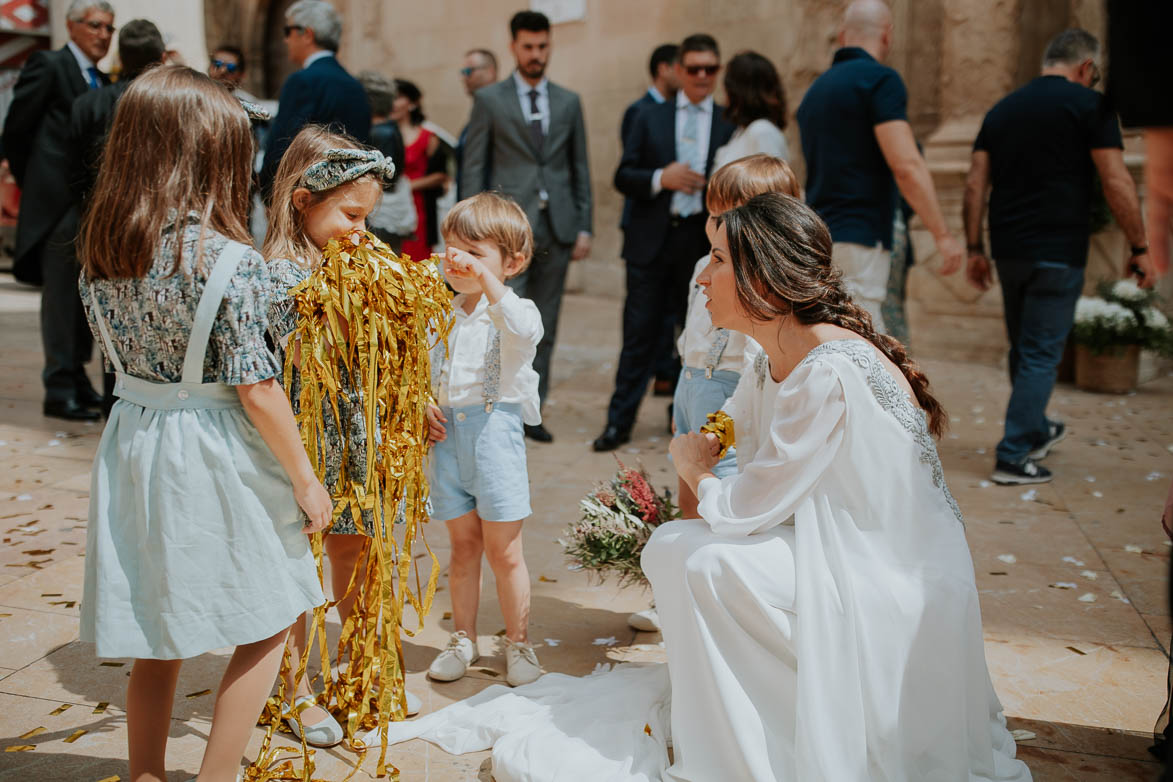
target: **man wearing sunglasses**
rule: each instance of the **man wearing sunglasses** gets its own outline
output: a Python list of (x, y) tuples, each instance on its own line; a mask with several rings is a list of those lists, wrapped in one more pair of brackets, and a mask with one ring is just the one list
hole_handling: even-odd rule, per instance
[(1148, 251), (1136, 186), (1123, 160), (1122, 137), (1116, 113), (1106, 108), (1102, 94), (1091, 89), (1099, 80), (1100, 43), (1083, 29), (1069, 29), (1054, 37), (1044, 53), (1041, 75), (998, 102), (986, 115), (974, 145), (964, 201), (965, 224), (969, 251), (967, 278), (983, 291), (994, 283), (982, 233), (982, 222), (989, 191), (989, 230), (1010, 344), (1011, 392), (992, 479), (999, 484), (1041, 483), (1051, 480), (1051, 472), (1039, 463), (1065, 435), (1065, 424), (1048, 419), (1045, 414), (1083, 284), (1089, 246), (1089, 220), (1096, 188), (1093, 174), (1098, 172), (1106, 202), (1131, 245), (1119, 271), (1124, 278), (1145, 267)]
[(108, 52), (114, 30), (114, 11), (109, 2), (73, 0), (65, 14), (69, 40), (60, 50), (34, 52), (22, 68), (5, 122), (2, 140), (3, 152), (23, 193), (18, 219), (14, 273), (19, 281), (42, 285), (41, 327), (45, 366), (42, 376), (45, 389), (43, 414), (69, 420), (97, 420), (102, 398), (93, 387), (84, 369), (92, 353), (92, 340), (76, 286), (79, 270), (74, 245), (80, 219), (71, 187), (68, 160), (70, 156), (69, 128), (71, 105), (76, 97), (103, 86), (109, 81), (96, 65)]
[[(465, 54), (459, 74), (467, 94), (471, 99), (479, 89), (497, 82), (498, 66), (496, 56), (488, 49), (479, 48), (470, 50)], [(462, 190), (463, 152), (469, 127), (467, 123), (460, 134), (455, 151), (455, 158), (457, 169), (456, 183), (458, 200), (466, 197)], [(481, 183), (481, 189), (489, 189), (486, 181)]]
[(692, 34), (681, 43), (675, 67), (680, 89), (673, 100), (641, 110), (624, 136), (622, 157), (614, 178), (615, 187), (632, 201), (621, 254), (626, 263), (626, 293), (621, 354), (604, 431), (592, 444), (595, 451), (611, 451), (629, 440), (639, 406), (662, 353), (665, 319), (683, 325), (689, 280), (696, 261), (710, 249), (704, 226), (708, 216), (704, 203), (704, 192), (716, 149), (728, 142), (735, 128), (712, 99), (721, 65), (717, 42), (708, 34)]

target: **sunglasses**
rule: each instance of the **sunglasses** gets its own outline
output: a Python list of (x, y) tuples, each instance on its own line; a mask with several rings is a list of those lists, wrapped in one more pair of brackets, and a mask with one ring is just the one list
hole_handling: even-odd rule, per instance
[(214, 68), (223, 70), (230, 74), (236, 73), (239, 69), (238, 63), (232, 62), (228, 62), (217, 59), (212, 59), (211, 64)]
[(109, 34), (113, 35), (116, 29), (112, 24), (103, 23), (95, 20), (87, 20), (83, 23), (92, 30), (96, 32), (104, 30)]
[(305, 28), (303, 25), (290, 24), (284, 26), (283, 30), (283, 34), (286, 38), (294, 31), (300, 31), (304, 32)]
[(721, 65), (690, 65), (685, 67), (685, 70), (689, 76), (697, 76), (703, 74), (707, 76), (714, 76), (720, 71)]
[(481, 65), (482, 66), (468, 67), (462, 67), (459, 72), (462, 76), (466, 78), (472, 75), (475, 71), (480, 70), (485, 68), (487, 66)]

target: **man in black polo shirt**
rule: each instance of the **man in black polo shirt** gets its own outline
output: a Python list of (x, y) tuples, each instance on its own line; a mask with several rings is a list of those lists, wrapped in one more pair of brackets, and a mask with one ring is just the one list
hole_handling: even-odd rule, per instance
[(990, 263), (983, 248), (981, 227), (987, 192), (991, 187), (989, 221), (992, 250), (1001, 286), (1010, 348), (1009, 363), (1012, 387), (992, 480), (1001, 484), (1041, 483), (1051, 480), (1051, 472), (1037, 463), (1065, 436), (1065, 424), (1047, 419), (1045, 412), (1084, 279), (1089, 239), (1089, 220), (1094, 184), (1093, 171), (1098, 171), (1108, 205), (1132, 246), (1121, 273), (1125, 274), (1147, 251), (1136, 187), (1123, 161), (1121, 132), (1115, 113), (1107, 109), (1101, 95), (1090, 88), (1099, 81), (1099, 42), (1089, 32), (1075, 28), (1058, 34), (1045, 51), (1041, 75), (998, 102), (987, 114), (975, 143), (963, 206), (969, 250), (967, 277), (982, 290), (992, 285)]
[(833, 258), (854, 301), (870, 313), (877, 332), (885, 333), (880, 307), (886, 295), (891, 261), (892, 229), (900, 192), (925, 223), (943, 257), (942, 273), (950, 274), (960, 269), (964, 248), (946, 227), (928, 168), (918, 150), (906, 113), (907, 93), (899, 73), (881, 64), (888, 54), (893, 33), (889, 7), (879, 0), (855, 0), (847, 9), (832, 67), (813, 82), (796, 112), (807, 169), (806, 199), (827, 224), (833, 238)]

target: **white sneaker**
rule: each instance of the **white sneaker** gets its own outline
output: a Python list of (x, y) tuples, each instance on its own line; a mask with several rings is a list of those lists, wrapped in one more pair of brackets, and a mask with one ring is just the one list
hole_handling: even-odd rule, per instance
[(661, 627), (656, 609), (654, 607), (630, 614), (627, 620), (629, 627), (638, 631), (645, 632), (654, 632), (659, 631)]
[(447, 647), (437, 656), (428, 669), (427, 676), (433, 680), (445, 682), (458, 680), (466, 674), (468, 667), (479, 659), (479, 652), (475, 643), (470, 639), (464, 631), (458, 631), (451, 634)]
[(527, 643), (515, 642), (505, 637), (505, 651), (507, 671), (505, 680), (512, 686), (517, 687), (534, 681), (541, 676), (542, 671), (533, 647)]

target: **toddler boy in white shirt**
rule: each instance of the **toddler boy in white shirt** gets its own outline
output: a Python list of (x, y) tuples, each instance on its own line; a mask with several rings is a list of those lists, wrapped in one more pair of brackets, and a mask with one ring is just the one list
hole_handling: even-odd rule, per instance
[(530, 603), (529, 575), (522, 553), (522, 521), (531, 514), (523, 425), (541, 423), (537, 373), (531, 366), (544, 329), (535, 303), (519, 297), (503, 281), (524, 271), (533, 256), (533, 234), (525, 214), (515, 202), (496, 193), (484, 192), (458, 203), (447, 215), (441, 229), (447, 250), (442, 270), (455, 292), (455, 319), (446, 352), (442, 343), (432, 351), (433, 401), (428, 410), (431, 450), (428, 467), (433, 520), (446, 522), (451, 542), (449, 577), (455, 632), (427, 672), (436, 681), (455, 681), (478, 659), (476, 619), (480, 595), (482, 554), (487, 558), (496, 578), (498, 599), (506, 625), (505, 646), (508, 683), (515, 686), (534, 681), (542, 672), (527, 635)]

